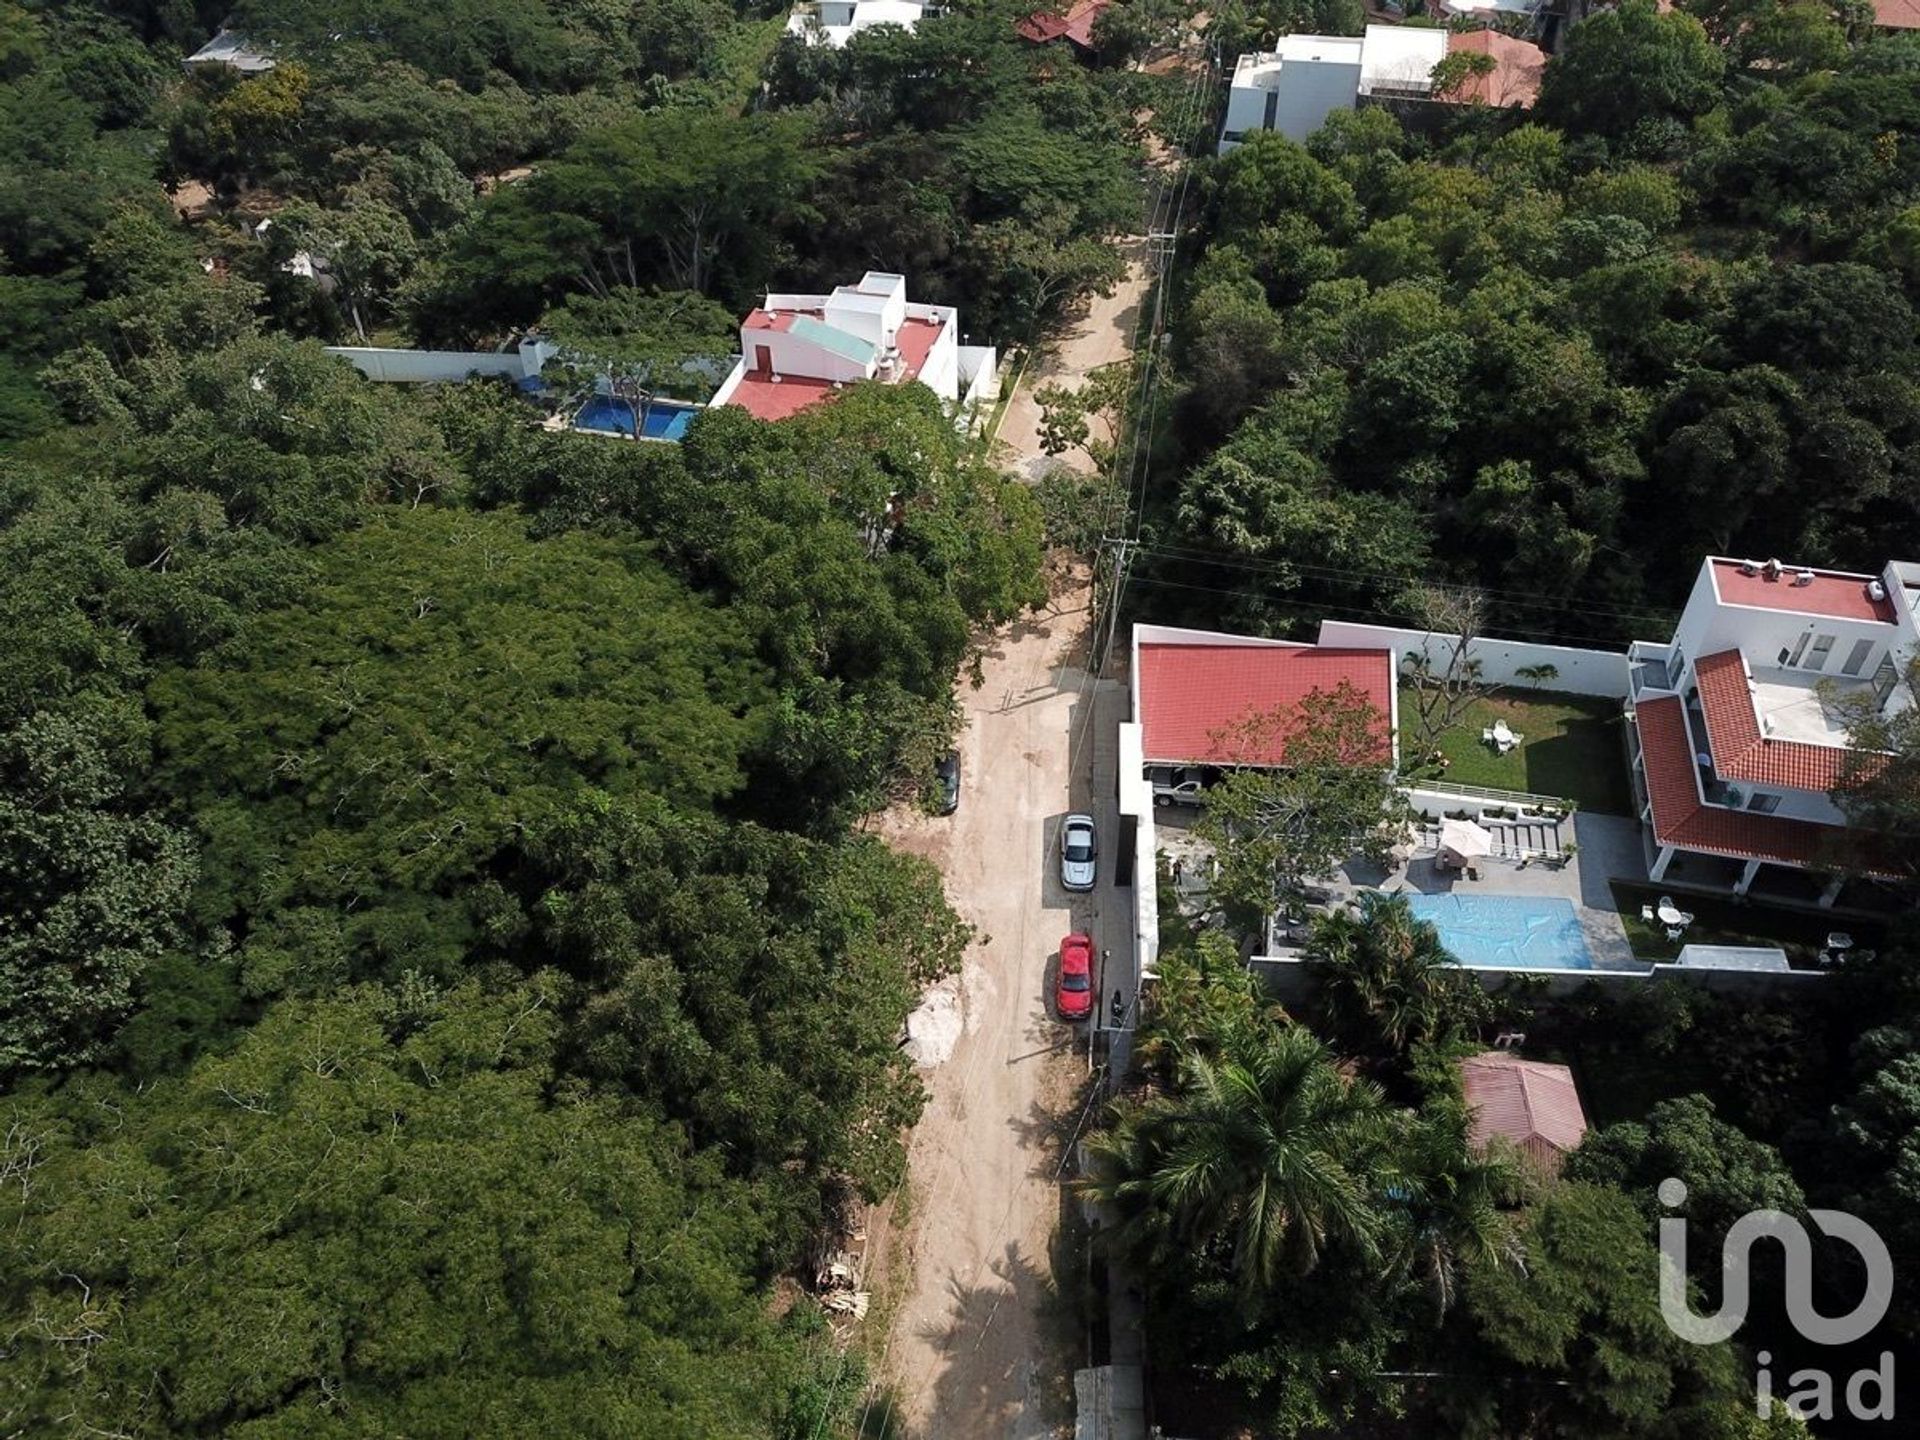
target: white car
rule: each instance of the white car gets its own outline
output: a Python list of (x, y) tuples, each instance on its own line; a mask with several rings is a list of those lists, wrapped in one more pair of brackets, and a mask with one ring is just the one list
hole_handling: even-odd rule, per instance
[(1090, 815), (1077, 813), (1065, 816), (1061, 832), (1061, 883), (1068, 891), (1090, 891), (1095, 886), (1097, 846), (1094, 820)]

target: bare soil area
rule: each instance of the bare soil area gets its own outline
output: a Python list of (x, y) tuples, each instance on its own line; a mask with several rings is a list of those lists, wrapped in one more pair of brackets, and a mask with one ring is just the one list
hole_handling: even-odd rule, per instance
[(1083, 1362), (1079, 1322), (1057, 1296), (1053, 1254), (1066, 1199), (1059, 1183), (1063, 1147), (1074, 1126), (1086, 1073), (1083, 1029), (1056, 1021), (1050, 999), (1060, 937), (1087, 924), (1092, 901), (1059, 887), (1056, 847), (1060, 820), (1070, 807), (1069, 742), (1095, 696), (1083, 670), (1088, 593), (1082, 576), (1048, 611), (997, 635), (984, 664), (986, 684), (963, 695), (969, 721), (960, 740), (964, 782), (959, 812), (945, 819), (897, 808), (877, 825), (897, 847), (924, 856), (941, 868), (952, 904), (977, 930), (957, 986), (964, 1027), (948, 1059), (923, 1073), (932, 1098), (911, 1142), (910, 1221), (892, 1234), (885, 1267), (911, 1266), (882, 1360), (904, 1432), (918, 1440), (1051, 1437), (1071, 1427), (1071, 1371)]
[(1126, 273), (1109, 297), (1093, 296), (1087, 309), (1047, 351), (1035, 357), (1023, 375), (1001, 421), (998, 440), (1005, 453), (998, 456), (1007, 467), (1031, 482), (1040, 479), (1049, 468), (1061, 465), (1091, 474), (1092, 464), (1079, 452), (1059, 457), (1046, 456), (1040, 441), (1041, 412), (1035, 396), (1040, 387), (1057, 384), (1071, 391), (1079, 388), (1091, 370), (1129, 358), (1149, 280), (1145, 260), (1145, 241), (1139, 236), (1118, 242), (1127, 261)]

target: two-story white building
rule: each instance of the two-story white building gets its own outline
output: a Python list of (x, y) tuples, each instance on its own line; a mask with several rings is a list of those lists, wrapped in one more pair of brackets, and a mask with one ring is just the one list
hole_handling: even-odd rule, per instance
[(1225, 155), (1252, 133), (1267, 129), (1301, 142), (1322, 126), (1330, 114), (1366, 102), (1433, 101), (1433, 70), (1453, 50), (1475, 50), (1492, 56), (1495, 68), (1490, 76), (1473, 77), (1450, 102), (1529, 106), (1537, 95), (1546, 57), (1534, 44), (1504, 37), (1457, 35), (1438, 28), (1368, 25), (1360, 38), (1294, 34), (1282, 37), (1274, 51), (1241, 55), (1236, 65), (1218, 151)]
[[(1663, 645), (1637, 642), (1630, 648), (1633, 770), (1636, 800), (1652, 840), (1651, 879), (1661, 881), (1682, 855), (1712, 857), (1720, 871), (1738, 868), (1734, 891), (1745, 895), (1765, 865), (1825, 874), (1837, 865), (1845, 819), (1830, 797), (1851, 751), (1844, 716), (1831, 701), (1852, 695), (1885, 710), (1912, 703), (1902, 678), (1906, 664), (1920, 651), (1920, 565), (1892, 562), (1877, 576), (1716, 557), (1706, 559), (1672, 639)], [(1821, 903), (1833, 904), (1843, 883), (1836, 877), (1821, 891)], [(1856, 851), (1855, 867), (1873, 869)]]
[(827, 399), (847, 386), (864, 381), (923, 384), (965, 416), (994, 386), (997, 358), (993, 347), (964, 344), (954, 308), (910, 302), (904, 276), (870, 271), (856, 284), (837, 286), (829, 295), (772, 293), (741, 322), (741, 357), (709, 402), (714, 406), (734, 404), (766, 420), (780, 420)]
[(912, 31), (931, 6), (919, 0), (808, 0), (791, 12), (785, 32), (808, 43), (843, 48), (857, 33), (882, 25), (892, 25)]

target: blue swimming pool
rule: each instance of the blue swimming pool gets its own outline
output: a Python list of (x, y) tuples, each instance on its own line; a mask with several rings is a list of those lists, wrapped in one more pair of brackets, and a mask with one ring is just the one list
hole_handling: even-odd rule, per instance
[[(634, 433), (634, 407), (626, 399), (597, 394), (588, 399), (571, 421), (574, 430), (609, 431), (630, 436)], [(668, 400), (656, 400), (647, 408), (642, 433), (646, 438), (673, 441), (681, 439), (698, 408)]]
[(1434, 924), (1444, 945), (1462, 964), (1474, 968), (1588, 970), (1595, 968), (1573, 904), (1565, 898), (1445, 893), (1407, 896), (1414, 917)]

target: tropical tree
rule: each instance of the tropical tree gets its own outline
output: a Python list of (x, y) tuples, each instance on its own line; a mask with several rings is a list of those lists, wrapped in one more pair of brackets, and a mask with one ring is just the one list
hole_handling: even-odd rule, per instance
[[(1250, 715), (1217, 737), (1225, 760), (1259, 757), (1261, 763), (1234, 770), (1209, 792), (1209, 802), (1196, 829), (1215, 849), (1220, 867), (1214, 890), (1245, 923), (1260, 924), (1311, 881), (1357, 851), (1379, 860), (1405, 832), (1406, 803), (1394, 786), (1387, 756), (1386, 717), (1362, 694), (1345, 681), (1334, 692), (1313, 692), (1297, 705)], [(1271, 763), (1277, 750), (1282, 763)]]
[(694, 366), (731, 354), (737, 333), (733, 314), (717, 302), (692, 291), (642, 291), (620, 286), (603, 295), (576, 295), (546, 313), (538, 327), (561, 351), (546, 367), (590, 387), (604, 382), (615, 396), (627, 401), (633, 411), (633, 437), (641, 437), (652, 402), (662, 391), (703, 396), (713, 382)]
[(1091, 1142), (1097, 1165), (1088, 1192), (1116, 1204), (1122, 1216), (1121, 1243), (1147, 1263), (1165, 1266), (1182, 1252), (1205, 1249), (1223, 1257), (1244, 1291), (1266, 1290), (1285, 1276), (1309, 1273), (1332, 1248), (1346, 1247), (1368, 1256), (1379, 1253), (1382, 1224), (1372, 1202), (1366, 1166), (1380, 1135), (1382, 1095), (1375, 1085), (1343, 1076), (1320, 1041), (1303, 1028), (1275, 1028), (1262, 1045), (1232, 1059), (1190, 1054), (1181, 1058), (1174, 1092), (1138, 1103), (1122, 1101), (1112, 1126)]
[(1392, 1177), (1383, 1194), (1384, 1243), (1388, 1274), (1411, 1282), (1424, 1297), (1436, 1323), (1457, 1305), (1469, 1270), (1524, 1269), (1525, 1248), (1506, 1207), (1524, 1191), (1527, 1177), (1508, 1156), (1476, 1152), (1469, 1142), (1466, 1107), (1450, 1098), (1433, 1101), (1419, 1111), (1399, 1111), (1385, 1155)]
[(1845, 751), (1832, 798), (1849, 820), (1849, 829), (1867, 836), (1865, 853), (1841, 857), (1880, 872), (1896, 865), (1911, 883), (1920, 879), (1920, 660), (1909, 661), (1894, 683), (1904, 688), (1909, 703), (1894, 708), (1882, 705), (1875, 691), (1860, 690), (1826, 697), (1845, 721), (1852, 746)]
[(1319, 1003), (1331, 1033), (1363, 1050), (1403, 1059), (1417, 1043), (1471, 1037), (1492, 1015), (1492, 1003), (1478, 983), (1443, 946), (1435, 926), (1414, 916), (1406, 896), (1371, 891), (1361, 893), (1358, 915), (1343, 909), (1316, 918), (1306, 953), (1319, 987)]
[(1473, 1340), (1458, 1362), (1487, 1376), (1480, 1384), (1455, 1384), (1435, 1396), (1451, 1432), (1478, 1439), (1519, 1435), (1555, 1435), (1577, 1440), (1618, 1440), (1624, 1436), (1669, 1440), (1716, 1432), (1744, 1394), (1729, 1346), (1700, 1347), (1678, 1337), (1661, 1316), (1656, 1285), (1657, 1257), (1647, 1224), (1627, 1196), (1603, 1187), (1567, 1181), (1547, 1188), (1523, 1219), (1527, 1266), (1478, 1266), (1468, 1269), (1462, 1311)]

